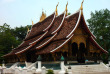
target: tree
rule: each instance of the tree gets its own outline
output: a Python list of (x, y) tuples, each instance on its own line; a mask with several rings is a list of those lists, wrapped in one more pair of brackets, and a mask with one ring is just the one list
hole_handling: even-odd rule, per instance
[(54, 74), (53, 70), (49, 69), (46, 74)]
[(11, 35), (11, 31), (10, 28), (11, 30), (10, 26), (5, 23), (3, 26), (0, 26), (0, 54), (1, 59), (0, 57), (0, 63), (2, 59), (3, 61), (3, 58), (1, 56), (2, 56), (5, 55), (5, 54), (10, 52), (12, 48), (11, 49), (12, 45), (14, 46), (18, 46), (16, 45), (20, 42), (19, 41), (18, 42), (12, 34)]
[[(13, 28), (15, 29), (10, 28), (10, 26), (9, 25), (5, 23), (3, 26), (0, 26), (0, 60), (0, 64), (2, 62), (3, 58), (4, 57), (1, 57), (2, 56), (8, 53), (12, 50), (12, 45), (14, 48), (18, 47), (18, 45), (22, 42), (25, 37), (27, 33), (27, 26), (22, 27), (24, 26)], [(28, 25), (29, 28), (32, 28), (30, 27), (32, 26)]]
[(97, 42), (106, 50), (108, 51), (110, 48), (110, 44), (109, 46), (110, 42), (110, 36), (109, 38), (110, 34), (110, 11), (107, 9), (102, 9), (104, 10), (96, 11), (94, 12), (96, 13), (91, 12), (91, 18), (86, 21), (90, 24), (88, 25), (90, 29), (96, 37)]
[(71, 15), (70, 11), (68, 14), (69, 15)]
[(103, 48), (107, 50), (110, 49), (110, 45), (109, 47), (110, 41), (110, 36), (109, 38), (110, 34), (110, 11), (108, 9), (104, 9), (106, 10), (95, 11), (95, 13), (91, 12), (91, 18), (86, 21), (90, 24), (88, 25), (90, 29), (96, 37), (98, 42), (99, 42), (99, 44), (103, 46)]
[(28, 26), (29, 30), (31, 27), (31, 25), (28, 25), (27, 26), (26, 26), (22, 27), (24, 26), (13, 28), (15, 29), (11, 29), (11, 31), (13, 35), (14, 37), (15, 35), (16, 40), (22, 41), (25, 37), (27, 33), (27, 27)]

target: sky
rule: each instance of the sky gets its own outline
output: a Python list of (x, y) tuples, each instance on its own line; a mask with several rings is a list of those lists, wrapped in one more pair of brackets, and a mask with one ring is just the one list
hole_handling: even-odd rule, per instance
[[(13, 28), (21, 26), (31, 25), (32, 23), (32, 19), (34, 23), (37, 23), (39, 20), (42, 13), (42, 8), (45, 13), (46, 11), (46, 15), (48, 16), (52, 14), (55, 10), (57, 3), (59, 2), (58, 10), (58, 14), (64, 13), (63, 12), (65, 9), (67, 2), (68, 1), (68, 13), (69, 11), (72, 15), (74, 13), (80, 8), (82, 0), (4, 0), (0, 0), (0, 25), (4, 25), (2, 24), (6, 23), (8, 24)], [(91, 12), (95, 12), (96, 9), (98, 11), (102, 9), (106, 9), (106, 8), (110, 10), (110, 0), (84, 0), (83, 8), (83, 12), (84, 14), (85, 20), (89, 19), (91, 16), (90, 17)]]

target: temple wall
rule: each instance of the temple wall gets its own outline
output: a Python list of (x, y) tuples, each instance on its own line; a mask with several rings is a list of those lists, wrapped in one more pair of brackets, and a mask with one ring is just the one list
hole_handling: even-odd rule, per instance
[(84, 32), (80, 27), (78, 28), (77, 29), (74, 33), (74, 35), (72, 39), (72, 43), (75, 42), (78, 44), (78, 48), (80, 43), (84, 43), (86, 48), (86, 36), (88, 35), (84, 35)]
[(90, 42), (89, 48), (91, 53), (96, 53), (94, 52), (99, 53), (102, 52), (97, 48), (91, 43)]
[(91, 44), (93, 43), (90, 43), (89, 47), (90, 51), (94, 50), (98, 50), (97, 49), (96, 47)]

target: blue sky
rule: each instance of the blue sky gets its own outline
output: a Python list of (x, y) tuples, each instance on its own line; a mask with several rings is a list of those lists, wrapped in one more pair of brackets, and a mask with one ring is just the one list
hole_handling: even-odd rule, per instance
[[(8, 24), (13, 28), (17, 26), (18, 26), (18, 27), (22, 25), (23, 26), (27, 26), (25, 25), (31, 24), (31, 19), (35, 22), (33, 23), (37, 23), (39, 21), (42, 11), (43, 8), (44, 12), (46, 12), (47, 16), (48, 16), (54, 12), (57, 4), (59, 2), (58, 10), (58, 14), (61, 14), (65, 9), (65, 8), (67, 1), (68, 1), (68, 12), (73, 13), (75, 12), (80, 8), (82, 0), (4, 0), (0, 0), (0, 25), (3, 25), (3, 23), (7, 23)], [(92, 12), (90, 11), (95, 12), (95, 10), (97, 10), (106, 9), (106, 8), (110, 10), (110, 0), (85, 0), (83, 6), (84, 10), (83, 8), (84, 15), (86, 20), (90, 18), (90, 14)]]

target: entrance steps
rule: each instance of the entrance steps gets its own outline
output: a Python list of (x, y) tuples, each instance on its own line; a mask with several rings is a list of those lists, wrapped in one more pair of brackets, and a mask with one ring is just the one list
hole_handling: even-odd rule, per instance
[(72, 73), (75, 74), (94, 74), (97, 73), (95, 74), (100, 73), (105, 73), (106, 72), (107, 73), (109, 71), (107, 67), (101, 64), (96, 64), (98, 65), (81, 65), (75, 66), (71, 66), (72, 68)]
[[(72, 74), (110, 74), (110, 72), (109, 68), (105, 67), (107, 66), (103, 64), (97, 64), (93, 65), (71, 65), (72, 70), (71, 68), (71, 70)], [(54, 72), (55, 74), (59, 74), (59, 71), (58, 70), (54, 70)], [(67, 66), (66, 66), (67, 68), (69, 67)]]

